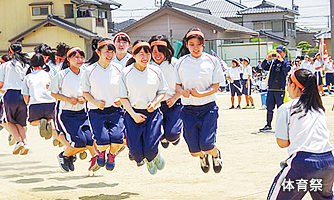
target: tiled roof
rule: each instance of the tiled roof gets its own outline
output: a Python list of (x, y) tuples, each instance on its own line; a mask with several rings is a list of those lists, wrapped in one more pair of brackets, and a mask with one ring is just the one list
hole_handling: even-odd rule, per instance
[(317, 33), (319, 34), (314, 35), (314, 37), (316, 40), (320, 40), (323, 35), (324, 39), (331, 39), (331, 31), (326, 31), (328, 32)]
[(269, 13), (286, 12), (290, 12), (296, 14), (298, 14), (298, 11), (293, 10), (283, 7), (277, 5), (267, 1), (263, 0), (261, 4), (252, 8), (247, 8), (238, 12), (238, 13), (242, 15), (247, 14), (252, 14)]
[(118, 7), (122, 6), (121, 5), (121, 4), (113, 0), (71, 0), (71, 2), (73, 2), (77, 4), (83, 3), (96, 5), (99, 6), (103, 4), (103, 3), (106, 4), (114, 5)]
[(50, 15), (44, 20), (32, 27), (28, 29), (14, 37), (9, 40), (9, 42), (15, 42), (23, 38), (27, 35), (48, 24), (51, 24), (59, 27), (76, 34), (86, 39), (99, 38), (101, 38), (96, 34), (89, 30), (79, 26), (60, 18), (53, 16)]
[(283, 38), (272, 33), (267, 32), (262, 30), (261, 30), (257, 32), (259, 33), (259, 34), (263, 36), (266, 36), (270, 38), (278, 40), (284, 43), (288, 43), (287, 44), (290, 42), (284, 39), (286, 38)]
[(238, 14), (238, 11), (240, 11), (247, 8), (247, 7), (232, 0), (203, 0), (199, 2), (194, 4), (193, 5), (193, 6), (210, 10), (212, 15), (223, 18), (229, 18), (240, 17), (242, 16)]

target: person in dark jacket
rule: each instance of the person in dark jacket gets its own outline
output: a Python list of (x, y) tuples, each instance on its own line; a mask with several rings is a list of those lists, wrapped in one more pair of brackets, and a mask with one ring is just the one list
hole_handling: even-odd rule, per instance
[[(266, 106), (267, 104), (267, 123), (264, 128), (260, 129), (260, 132), (266, 132), (272, 130), (271, 124), (273, 117), (273, 111), (276, 104), (278, 109), (283, 103), (285, 92), (286, 82), (286, 78), (291, 68), (290, 62), (283, 58), (286, 56), (286, 48), (283, 46), (278, 46), (276, 49), (276, 53), (272, 53), (268, 54), (267, 58), (262, 62), (261, 66), (264, 70), (269, 71), (268, 90)], [(274, 58), (273, 60), (269, 61), (270, 58)]]

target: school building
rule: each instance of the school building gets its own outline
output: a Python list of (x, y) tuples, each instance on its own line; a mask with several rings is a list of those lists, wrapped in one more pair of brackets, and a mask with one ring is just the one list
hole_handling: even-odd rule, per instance
[(110, 29), (112, 23), (111, 18), (111, 11), (120, 7), (122, 5), (112, 0), (23, 0), (8, 0), (4, 1), (0, 1), (0, 54), (4, 54), (8, 52), (8, 45), (13, 42), (18, 42), (22, 44), (25, 52), (32, 52), (34, 47), (42, 42), (54, 47), (60, 42), (64, 42), (72, 46), (76, 46), (82, 48), (89, 56), (91, 53), (91, 41), (94, 39), (108, 36), (108, 29)]

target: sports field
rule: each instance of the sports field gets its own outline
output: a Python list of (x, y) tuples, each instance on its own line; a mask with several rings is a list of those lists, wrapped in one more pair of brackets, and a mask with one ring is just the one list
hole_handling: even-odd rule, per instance
[[(88, 171), (90, 155), (84, 160), (78, 159), (75, 163), (75, 172), (62, 173), (58, 165), (57, 156), (61, 150), (59, 147), (54, 147), (51, 140), (46, 141), (40, 137), (37, 128), (29, 126), (27, 135), (31, 151), (27, 156), (15, 156), (11, 154), (13, 146), (9, 146), (7, 140), (8, 134), (4, 129), (0, 133), (0, 184), (0, 199), (22, 200), (27, 199), (52, 199), (65, 200), (69, 199), (92, 200), (143, 199), (172, 199), (181, 200), (188, 199), (195, 200), (199, 199), (212, 200), (231, 200), (235, 199), (244, 200), (264, 200), (274, 178), (280, 169), (279, 162), (287, 158), (287, 150), (278, 148), (273, 133), (261, 134), (254, 134), (265, 125), (266, 110), (259, 110), (260, 100), (259, 94), (253, 95), (257, 108), (252, 110), (227, 110), (230, 106), (230, 94), (219, 94), (218, 103), (220, 109), (219, 126), (217, 138), (217, 143), (222, 152), (223, 164), (223, 171), (219, 174), (215, 174), (212, 169), (206, 175), (200, 170), (199, 158), (190, 157), (184, 138), (177, 146), (170, 145), (168, 149), (161, 149), (167, 163), (164, 169), (153, 176), (146, 170), (146, 165), (139, 167), (128, 159), (128, 149), (124, 150), (116, 159), (116, 168), (111, 172), (102, 167), (94, 176), (88, 176)], [(334, 95), (323, 97), (329, 128), (331, 132), (331, 141), (334, 145), (334, 113), (331, 109), (334, 102)], [(309, 195), (303, 199), (310, 199)]]

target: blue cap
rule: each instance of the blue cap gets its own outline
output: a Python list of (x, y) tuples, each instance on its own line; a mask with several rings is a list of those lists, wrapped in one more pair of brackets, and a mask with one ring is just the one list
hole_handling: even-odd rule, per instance
[(276, 49), (276, 51), (286, 52), (286, 48), (283, 46), (278, 46)]

